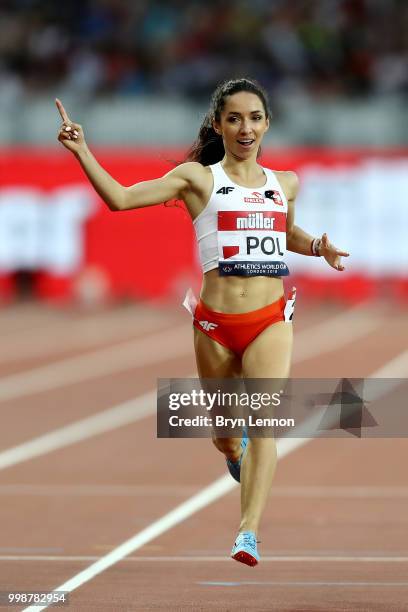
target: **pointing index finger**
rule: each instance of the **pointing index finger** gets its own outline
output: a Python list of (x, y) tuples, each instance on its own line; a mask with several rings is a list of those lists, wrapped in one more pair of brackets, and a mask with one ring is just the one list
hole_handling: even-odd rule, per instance
[(56, 105), (59, 112), (63, 121), (66, 122), (70, 122), (69, 118), (65, 109), (61, 101), (57, 98), (56, 99)]

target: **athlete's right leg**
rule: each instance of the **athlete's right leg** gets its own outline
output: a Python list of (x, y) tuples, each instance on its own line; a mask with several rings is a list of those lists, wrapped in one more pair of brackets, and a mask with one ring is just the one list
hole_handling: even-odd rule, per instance
[[(194, 343), (198, 374), (201, 379), (206, 378), (237, 378), (241, 376), (241, 360), (230, 350), (194, 327)], [(217, 449), (225, 455), (230, 461), (235, 462), (239, 460), (241, 452), (241, 438), (219, 438), (213, 437), (213, 442)]]

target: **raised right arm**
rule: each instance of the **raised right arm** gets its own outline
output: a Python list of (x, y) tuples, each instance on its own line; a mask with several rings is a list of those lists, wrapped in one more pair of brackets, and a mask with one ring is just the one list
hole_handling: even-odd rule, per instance
[(139, 182), (131, 186), (126, 187), (119, 183), (106, 171), (102, 167), (89, 150), (77, 154), (77, 158), (91, 183), (100, 196), (112, 211), (122, 211), (160, 204), (169, 200), (184, 198), (184, 193), (190, 188), (193, 177), (189, 164), (183, 164), (173, 169), (162, 177), (156, 179)]
[(58, 135), (58, 140), (75, 155), (88, 178), (96, 191), (112, 211), (128, 210), (162, 203), (172, 199), (182, 199), (186, 191), (192, 187), (198, 164), (194, 162), (182, 164), (158, 179), (143, 181), (126, 188), (117, 181), (100, 165), (86, 145), (82, 127), (70, 120), (61, 102), (57, 99), (56, 103), (63, 122)]

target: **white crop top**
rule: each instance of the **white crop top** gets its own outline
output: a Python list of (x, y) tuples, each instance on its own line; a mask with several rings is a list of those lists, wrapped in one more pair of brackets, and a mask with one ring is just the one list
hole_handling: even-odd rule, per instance
[(204, 273), (218, 267), (220, 275), (265, 276), (287, 276), (289, 271), (284, 259), (286, 251), (286, 225), (288, 206), (286, 198), (274, 172), (267, 168), (263, 168), (266, 178), (265, 186), (255, 188), (249, 188), (238, 185), (229, 178), (220, 163), (209, 166), (213, 174), (214, 184), (209, 202), (200, 214), (193, 221), (197, 237), (200, 259)]

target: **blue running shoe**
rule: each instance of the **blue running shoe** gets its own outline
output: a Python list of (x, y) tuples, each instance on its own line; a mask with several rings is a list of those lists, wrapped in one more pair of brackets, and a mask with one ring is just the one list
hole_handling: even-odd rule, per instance
[(242, 450), (240, 458), (237, 462), (233, 462), (227, 458), (226, 460), (227, 466), (230, 473), (233, 478), (238, 482), (240, 482), (240, 477), (241, 463), (244, 456), (245, 451), (247, 447), (248, 441), (247, 429), (244, 426), (243, 433), (241, 443), (241, 448)]
[(231, 557), (236, 560), (252, 567), (256, 565), (260, 559), (257, 549), (257, 542), (254, 532), (249, 531), (239, 533), (231, 552)]

